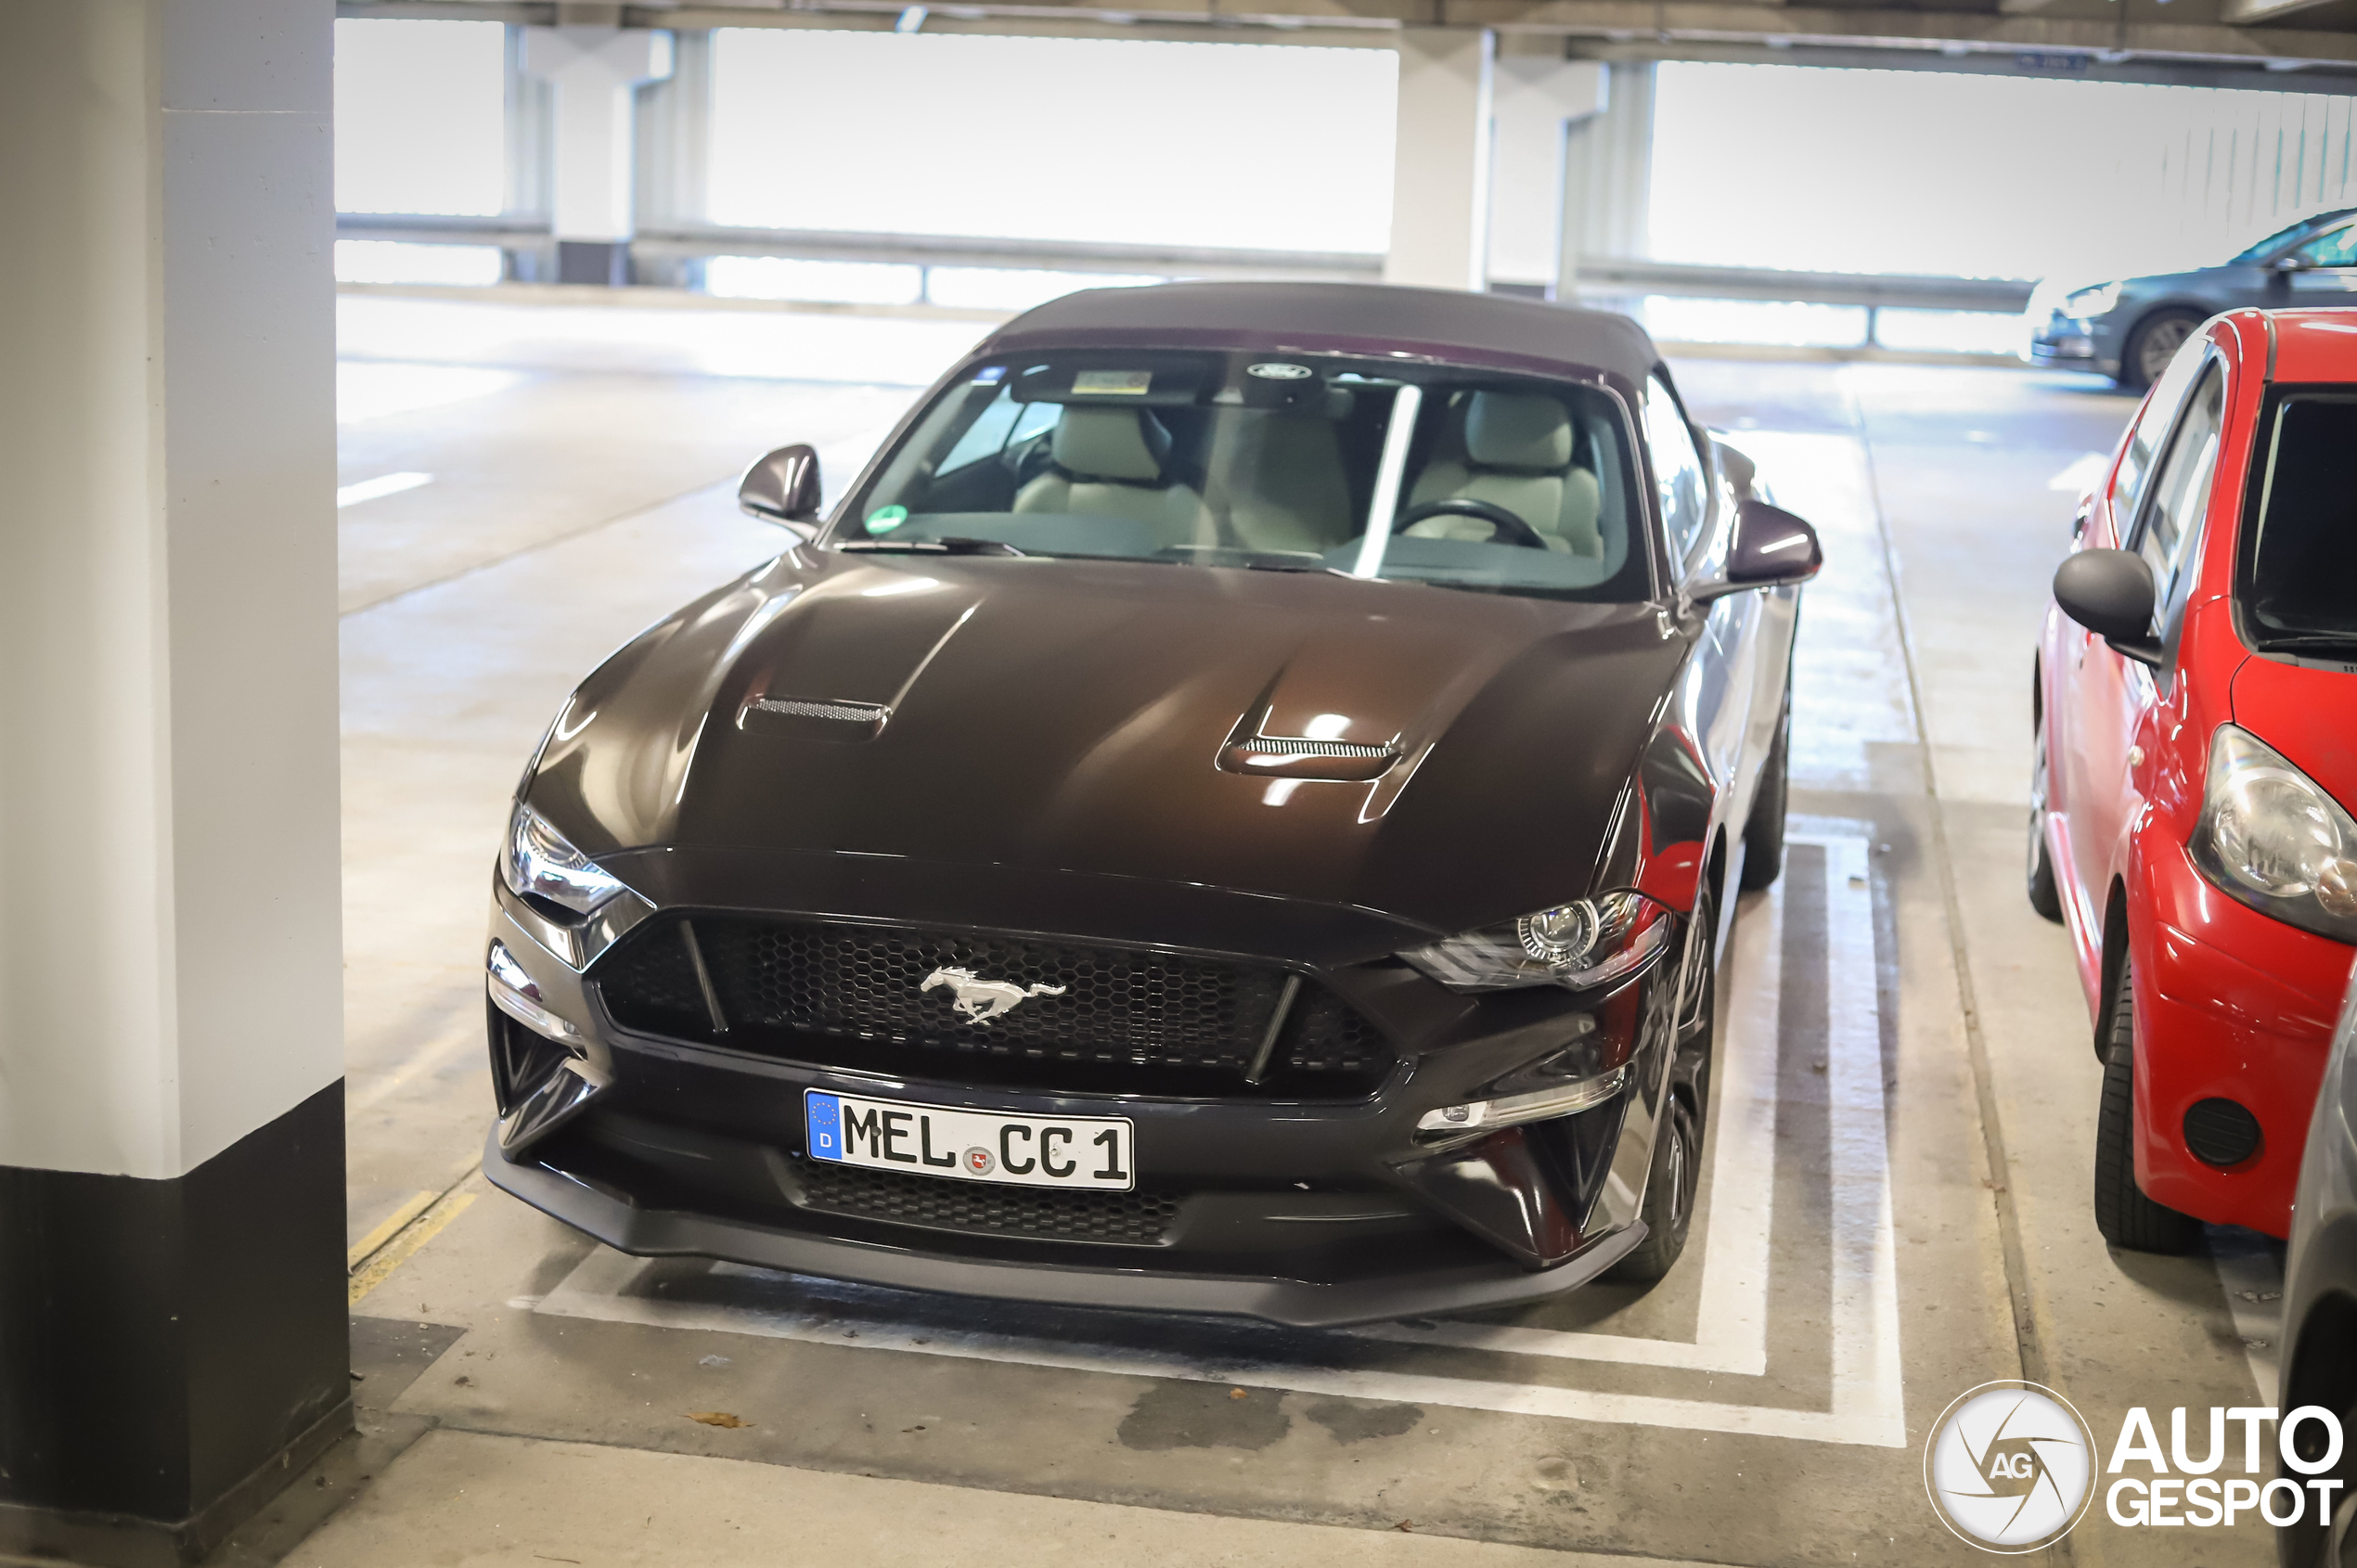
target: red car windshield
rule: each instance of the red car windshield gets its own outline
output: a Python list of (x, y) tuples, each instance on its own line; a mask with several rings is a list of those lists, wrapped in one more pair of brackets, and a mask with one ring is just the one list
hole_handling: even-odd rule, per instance
[(2348, 455), (2357, 449), (2357, 388), (2293, 389), (2278, 394), (2264, 421), (2266, 448), (2259, 465), (2257, 521), (2246, 550), (2238, 588), (2248, 631), (2260, 649), (2312, 653), (2328, 657), (2357, 657), (2357, 483), (2352, 485)]

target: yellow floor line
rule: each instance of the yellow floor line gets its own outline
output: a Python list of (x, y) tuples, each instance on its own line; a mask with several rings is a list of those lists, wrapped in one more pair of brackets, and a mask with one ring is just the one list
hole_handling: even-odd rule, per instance
[(390, 1215), (348, 1250), (348, 1270), (355, 1269), (367, 1258), (435, 1201), (436, 1194), (431, 1191), (419, 1191), (402, 1204)]
[(475, 1202), (476, 1193), (454, 1193), (432, 1207), (373, 1255), (349, 1280), (348, 1304), (356, 1304)]

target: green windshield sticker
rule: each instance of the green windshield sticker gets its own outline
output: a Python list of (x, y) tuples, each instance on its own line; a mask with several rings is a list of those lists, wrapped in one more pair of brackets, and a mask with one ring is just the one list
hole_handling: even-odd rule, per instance
[(884, 534), (895, 529), (908, 521), (908, 513), (905, 507), (893, 505), (878, 508), (866, 518), (865, 528), (872, 534)]
[(1087, 395), (1145, 395), (1151, 389), (1152, 372), (1140, 370), (1084, 370), (1075, 374), (1073, 384), (1073, 393)]

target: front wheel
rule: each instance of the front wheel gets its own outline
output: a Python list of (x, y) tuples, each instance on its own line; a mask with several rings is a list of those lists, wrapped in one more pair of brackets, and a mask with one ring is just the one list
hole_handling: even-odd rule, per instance
[(2123, 958), (2108, 1025), (2095, 1146), (2093, 1203), (2097, 1229), (2108, 1244), (2124, 1250), (2175, 1255), (2191, 1250), (2202, 1234), (2199, 1221), (2146, 1197), (2135, 1179), (2133, 1156), (2133, 996), (2132, 965)]
[(1715, 1018), (1715, 902), (1707, 892), (1698, 896), (1688, 927), (1686, 956), (1681, 965), (1675, 1048), (1655, 1133), (1649, 1173), (1639, 1215), (1648, 1229), (1644, 1241), (1607, 1270), (1605, 1278), (1619, 1282), (1650, 1284), (1665, 1277), (1683, 1251), (1691, 1226), (1699, 1179), (1707, 1106), (1709, 1062)]
[(2125, 342), (2117, 381), (2124, 391), (2143, 392), (2162, 375), (2181, 347), (2200, 328), (2201, 318), (2190, 312), (2165, 310), (2144, 319), (2132, 329)]

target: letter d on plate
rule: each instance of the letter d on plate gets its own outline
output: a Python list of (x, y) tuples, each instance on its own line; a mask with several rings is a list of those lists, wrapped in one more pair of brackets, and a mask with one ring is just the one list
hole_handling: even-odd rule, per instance
[(842, 1160), (840, 1100), (835, 1095), (812, 1092), (805, 1096), (807, 1150), (811, 1158), (833, 1161)]

